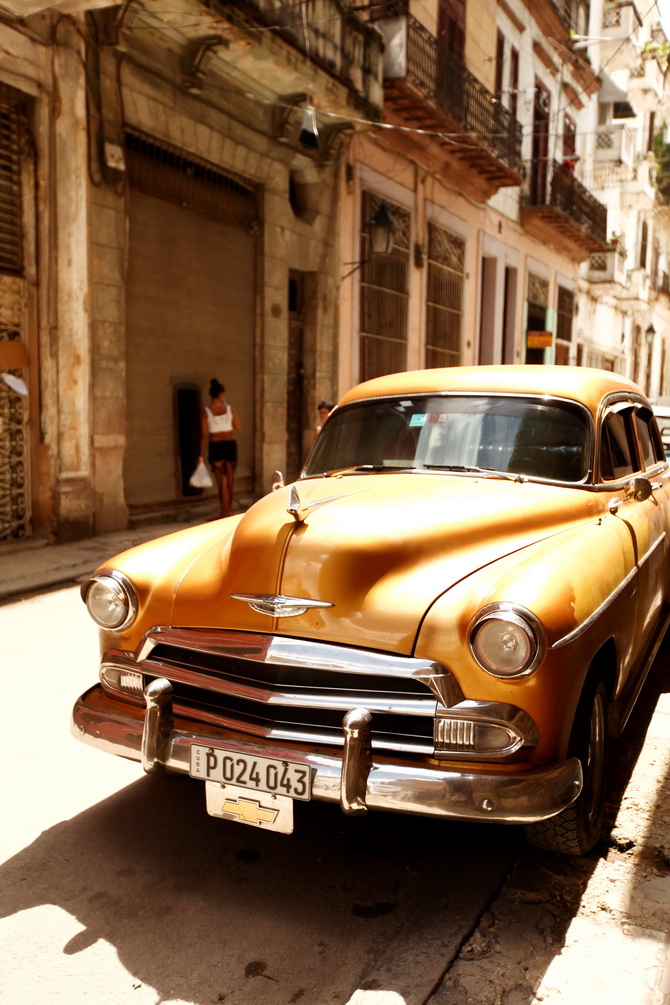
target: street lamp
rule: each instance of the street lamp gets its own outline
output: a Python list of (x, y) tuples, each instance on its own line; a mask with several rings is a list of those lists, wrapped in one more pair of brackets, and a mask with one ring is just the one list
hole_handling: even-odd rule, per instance
[[(368, 234), (370, 255), (388, 255), (392, 251), (394, 244), (395, 223), (388, 209), (386, 201), (382, 200), (376, 212), (367, 222), (366, 227)], [(354, 263), (344, 263), (355, 267), (342, 277), (342, 281), (350, 276), (360, 268), (369, 263), (370, 258)]]
[(656, 330), (651, 322), (647, 327), (645, 331), (645, 338), (647, 346), (651, 348), (656, 332)]
[(388, 210), (386, 201), (382, 201), (373, 217), (369, 220), (367, 224), (372, 254), (389, 254), (393, 248), (395, 224)]

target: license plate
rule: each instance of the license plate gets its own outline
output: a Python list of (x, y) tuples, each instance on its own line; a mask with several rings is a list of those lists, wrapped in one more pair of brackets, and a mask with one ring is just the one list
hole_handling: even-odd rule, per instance
[(199, 745), (190, 745), (190, 773), (191, 777), (233, 785), (248, 789), (290, 797), (292, 799), (307, 801), (311, 798), (311, 772), (308, 766), (284, 760), (228, 751)]

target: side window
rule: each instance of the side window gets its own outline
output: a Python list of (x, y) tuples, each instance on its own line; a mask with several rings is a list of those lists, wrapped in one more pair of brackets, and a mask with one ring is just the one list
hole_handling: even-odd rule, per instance
[(609, 412), (604, 419), (601, 436), (601, 477), (605, 481), (618, 479), (633, 474), (637, 467), (636, 455), (632, 433), (632, 408), (624, 411)]
[(636, 427), (642, 450), (645, 466), (647, 468), (664, 459), (665, 455), (653, 414), (648, 408), (638, 408), (635, 412)]

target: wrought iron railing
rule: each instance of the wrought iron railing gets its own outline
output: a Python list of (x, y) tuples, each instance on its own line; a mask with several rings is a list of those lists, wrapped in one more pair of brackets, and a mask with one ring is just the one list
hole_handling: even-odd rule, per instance
[(395, 13), (406, 16), (407, 38), (406, 65), (406, 78), (426, 99), (446, 112), (464, 132), (472, 135), (497, 158), (519, 173), (523, 173), (523, 163), (521, 154), (522, 126), (508, 109), (472, 74), (465, 67), (424, 25), (406, 11), (406, 4), (394, 4)]
[(286, 0), (234, 0), (230, 7), (249, 15), (309, 57), (312, 61), (326, 68), (346, 82), (365, 97), (370, 97), (366, 79), (381, 82), (382, 42), (378, 33), (352, 11), (344, 0), (304, 0), (300, 3)]
[(559, 210), (579, 224), (596, 239), (605, 243), (607, 230), (607, 210), (575, 176), (571, 169), (555, 161), (538, 161), (531, 165), (528, 181), (522, 194), (522, 201), (525, 206), (534, 207), (551, 207)]
[(567, 27), (572, 31), (578, 33), (583, 33), (587, 28), (589, 17), (589, 9), (590, 5), (588, 0), (556, 0), (556, 5)]

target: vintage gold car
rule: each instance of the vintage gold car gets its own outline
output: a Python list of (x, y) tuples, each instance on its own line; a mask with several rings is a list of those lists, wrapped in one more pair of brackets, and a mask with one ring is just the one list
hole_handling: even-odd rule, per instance
[(122, 553), (84, 582), (81, 595), (101, 631), (100, 681), (75, 703), (74, 734), (102, 750), (140, 761), (146, 771), (180, 772), (202, 781), (210, 814), (288, 833), (293, 829), (294, 799), (338, 802), (345, 814), (364, 814), (368, 809), (524, 825), (533, 844), (575, 855), (594, 847), (602, 830), (608, 738), (624, 729), (668, 621), (669, 475), (660, 435), (649, 403), (635, 384), (611, 373), (586, 368), (502, 366), (415, 371), (373, 379), (348, 392), (328, 418), (298, 480), (261, 498), (246, 513), (198, 526)]

